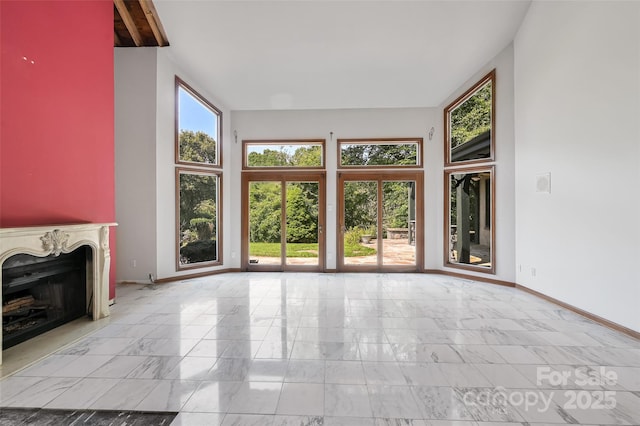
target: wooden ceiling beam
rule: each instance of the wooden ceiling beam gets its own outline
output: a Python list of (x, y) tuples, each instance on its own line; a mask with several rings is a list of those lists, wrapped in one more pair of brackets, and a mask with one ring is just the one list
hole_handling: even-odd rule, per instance
[(158, 45), (159, 46), (165, 46), (168, 44), (166, 35), (154, 6), (151, 0), (138, 0), (147, 21), (152, 31)]
[(143, 44), (141, 36), (132, 17), (131, 16), (125, 4), (124, 0), (114, 0), (114, 4), (119, 14), (136, 46), (137, 48)]

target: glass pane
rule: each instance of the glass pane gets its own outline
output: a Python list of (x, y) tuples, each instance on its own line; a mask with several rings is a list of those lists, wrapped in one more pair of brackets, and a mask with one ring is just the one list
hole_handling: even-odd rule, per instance
[(415, 246), (415, 181), (387, 181), (383, 184), (383, 217), (382, 221), (383, 231), (382, 249), (383, 253), (383, 265), (416, 265)]
[(451, 162), (456, 162), (489, 158), (491, 154), (491, 131), (492, 99), (492, 81), (490, 80), (449, 113), (450, 126)]
[(282, 186), (280, 182), (249, 182), (249, 264), (268, 265), (281, 265), (281, 238)]
[(340, 149), (341, 155), (340, 164), (344, 166), (405, 166), (409, 165), (414, 166), (419, 164), (418, 151), (418, 143), (414, 142), (409, 143), (405, 142), (370, 143), (340, 143)]
[(246, 146), (246, 163), (248, 167), (319, 167), (323, 166), (322, 149), (322, 144), (260, 144), (248, 143)]
[(490, 268), (491, 262), (492, 236), (490, 214), (491, 206), (490, 195), (487, 191), (490, 187), (491, 175), (490, 171), (461, 174), (450, 174), (450, 232), (449, 259), (450, 263), (465, 264)]
[(318, 226), (319, 198), (319, 182), (287, 182), (286, 203), (286, 265), (319, 265), (319, 230)]
[(218, 179), (216, 175), (199, 174), (184, 172), (179, 173), (179, 200), (180, 204), (179, 221), (180, 230), (179, 253), (179, 265), (185, 265), (202, 262), (214, 261), (218, 260), (217, 241), (217, 193)]
[(344, 265), (377, 265), (377, 203), (378, 194), (376, 181), (349, 181), (344, 183), (344, 218), (345, 222), (344, 237)]
[(179, 85), (179, 106), (178, 123), (179, 133), (178, 137), (179, 149), (179, 161), (191, 162), (209, 164), (213, 165), (218, 164), (218, 148), (219, 114), (184, 88)]

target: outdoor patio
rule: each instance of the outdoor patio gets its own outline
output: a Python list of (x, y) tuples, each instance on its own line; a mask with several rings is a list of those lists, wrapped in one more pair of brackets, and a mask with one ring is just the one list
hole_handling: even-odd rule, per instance
[[(383, 265), (411, 265), (415, 264), (415, 246), (408, 243), (408, 239), (383, 239)], [(345, 258), (345, 264), (350, 265), (375, 265), (377, 262), (377, 254), (372, 254), (374, 255), (349, 257)], [(287, 265), (317, 265), (318, 261), (318, 257), (287, 257)], [(275, 257), (252, 256), (251, 259), (256, 259), (259, 265), (270, 265), (279, 264), (279, 258)], [(377, 249), (377, 239), (372, 239), (369, 243), (361, 245)]]

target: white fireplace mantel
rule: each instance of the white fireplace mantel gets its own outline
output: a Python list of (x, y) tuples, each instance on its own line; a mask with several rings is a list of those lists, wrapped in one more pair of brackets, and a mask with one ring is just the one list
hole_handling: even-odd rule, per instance
[[(92, 250), (92, 257), (91, 268), (87, 268), (87, 293), (92, 309), (91, 313), (94, 320), (109, 316), (109, 276), (110, 264), (109, 227), (117, 226), (117, 223), (87, 223), (11, 228), (0, 228), (0, 268), (6, 259), (16, 254), (27, 254), (40, 257), (52, 255), (57, 256), (63, 253), (69, 253), (82, 246), (89, 246)], [(0, 275), (0, 300), (2, 295), (2, 279)], [(0, 350), (0, 365), (2, 362), (2, 354)], [(0, 328), (0, 340), (2, 336)]]

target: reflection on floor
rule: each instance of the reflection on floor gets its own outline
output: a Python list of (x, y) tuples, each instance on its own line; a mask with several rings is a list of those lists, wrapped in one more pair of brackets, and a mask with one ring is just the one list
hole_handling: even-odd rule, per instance
[(435, 275), (413, 274), (350, 274), (234, 273), (150, 287), (129, 285), (119, 287), (111, 318), (103, 328), (0, 381), (0, 407), (100, 410), (179, 412), (172, 425), (454, 425), (462, 426), (569, 424), (640, 425), (640, 342), (516, 289)]

